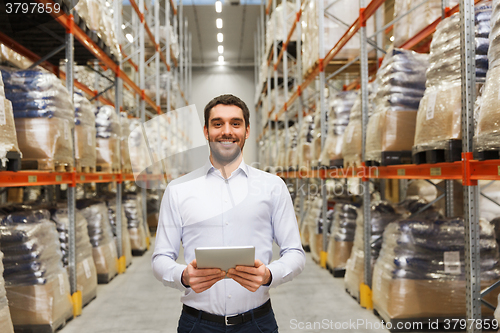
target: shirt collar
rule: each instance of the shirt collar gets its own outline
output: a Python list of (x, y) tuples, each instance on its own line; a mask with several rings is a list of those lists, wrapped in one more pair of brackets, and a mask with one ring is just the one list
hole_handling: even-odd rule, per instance
[[(204, 174), (208, 174), (214, 171), (216, 171), (216, 169), (212, 164), (210, 160), (210, 158), (208, 158), (207, 161), (204, 166)], [(236, 170), (232, 173), (232, 175), (236, 174), (236, 172), (240, 169), (244, 172), (247, 177), (248, 175), (248, 167), (245, 163), (243, 157), (242, 160), (240, 164)]]

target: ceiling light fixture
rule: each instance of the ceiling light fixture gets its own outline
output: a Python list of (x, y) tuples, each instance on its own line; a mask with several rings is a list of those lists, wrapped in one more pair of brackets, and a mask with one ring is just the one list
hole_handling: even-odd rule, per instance
[(126, 28), (125, 24), (122, 24), (121, 28), (124, 29)]
[(215, 3), (215, 9), (217, 13), (221, 13), (222, 11), (222, 2), (219, 0), (217, 0)]
[(217, 41), (221, 43), (222, 41), (223, 43), (223, 35), (222, 33), (218, 33), (217, 36)]
[(221, 18), (217, 18), (216, 21), (216, 25), (218, 29), (221, 29), (223, 25), (223, 22)]
[(218, 48), (218, 52), (219, 54), (223, 54), (224, 50), (224, 49), (223, 45), (219, 45)]
[(218, 57), (218, 61), (219, 63), (223, 63), (224, 61), (224, 55), (223, 57), (222, 55)]
[(126, 37), (129, 42), (132, 43), (134, 40), (133, 36), (130, 34), (126, 34)]

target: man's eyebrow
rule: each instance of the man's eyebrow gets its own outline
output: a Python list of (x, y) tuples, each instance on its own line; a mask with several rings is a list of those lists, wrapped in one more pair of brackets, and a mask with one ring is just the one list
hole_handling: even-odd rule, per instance
[[(210, 120), (210, 122), (223, 121), (223, 119), (219, 117), (218, 118), (214, 118)], [(236, 118), (233, 118), (229, 121), (243, 121), (243, 119), (238, 117), (234, 117)]]

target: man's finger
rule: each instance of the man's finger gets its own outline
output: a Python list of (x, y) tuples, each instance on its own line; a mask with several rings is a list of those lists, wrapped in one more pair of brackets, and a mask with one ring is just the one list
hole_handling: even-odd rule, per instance
[(258, 284), (254, 283), (251, 282), (238, 276), (235, 275), (230, 278), (232, 278), (242, 286), (247, 289), (251, 291), (254, 291), (259, 287)]
[(223, 279), (222, 277), (218, 277), (218, 278), (211, 279), (207, 281), (201, 282), (198, 284), (195, 285), (198, 287), (198, 289), (202, 289), (203, 291), (208, 289), (212, 286), (217, 282)]
[(259, 267), (264, 264), (263, 263), (263, 262), (258, 259), (256, 259), (254, 265), (254, 267), (258, 268)]
[(256, 267), (244, 266), (236, 266), (236, 271), (246, 272), (252, 274), (256, 275), (257, 273), (258, 272)]
[(197, 269), (193, 272), (195, 276), (205, 276), (218, 275), (222, 275), (222, 271), (219, 269)]
[(256, 275), (250, 274), (244, 272), (238, 271), (233, 272), (235, 273), (230, 274), (230, 276), (228, 277), (232, 278), (233, 276), (237, 276), (244, 279), (249, 281), (252, 282), (257, 282), (254, 280), (258, 277)]
[(190, 264), (195, 268), (197, 268), (197, 262), (195, 258)]

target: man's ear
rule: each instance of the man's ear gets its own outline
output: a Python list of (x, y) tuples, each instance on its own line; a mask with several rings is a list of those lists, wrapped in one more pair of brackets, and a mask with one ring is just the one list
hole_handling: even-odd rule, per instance
[(207, 141), (209, 141), (208, 132), (208, 130), (205, 124), (204, 129), (204, 134)]
[(245, 139), (248, 139), (250, 132), (250, 126), (248, 125), (246, 129), (246, 132)]

